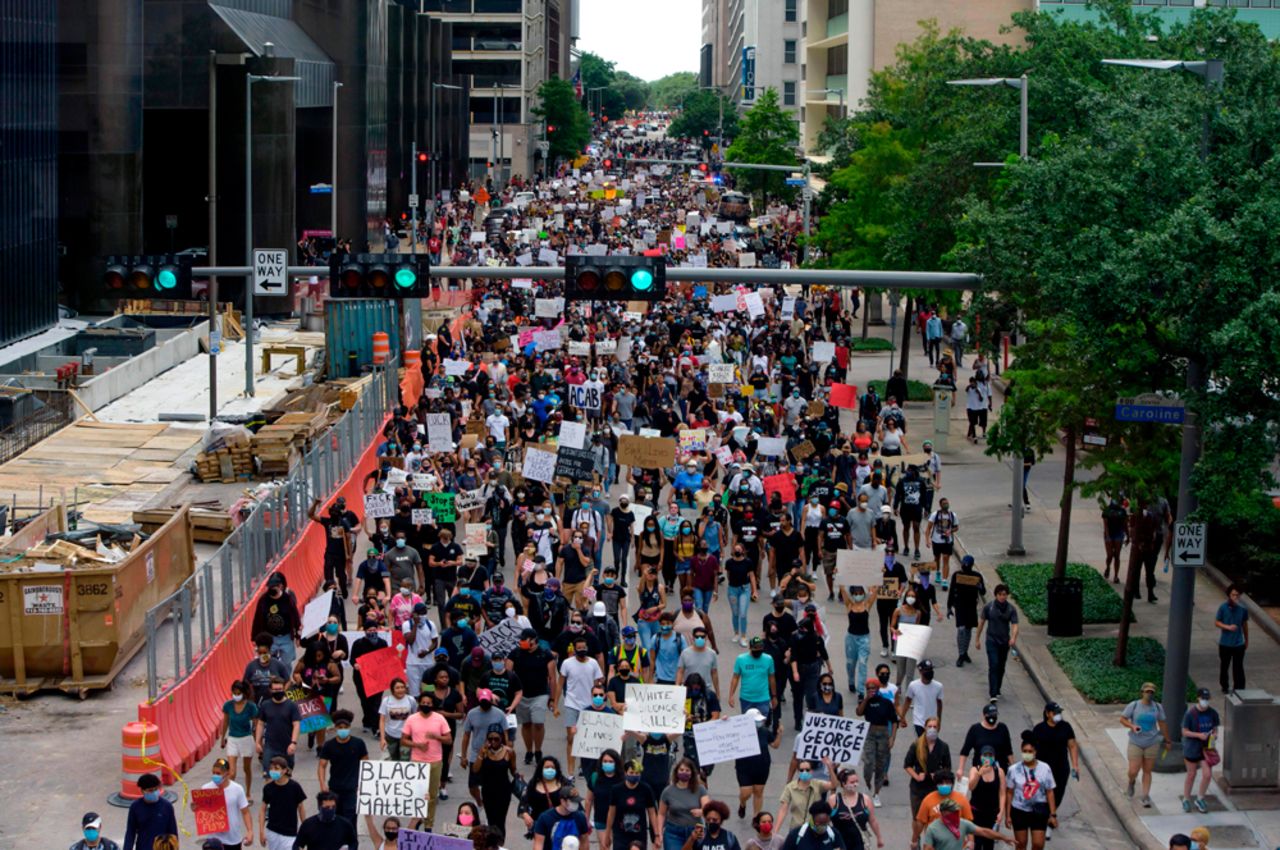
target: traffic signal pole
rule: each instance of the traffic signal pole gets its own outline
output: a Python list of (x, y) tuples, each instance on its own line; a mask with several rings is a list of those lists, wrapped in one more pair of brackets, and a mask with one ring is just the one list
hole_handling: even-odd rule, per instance
[(417, 213), (418, 209), (417, 198), (418, 189), (417, 184), (418, 163), (416, 140), (411, 143), (411, 193), (414, 197), (415, 203), (411, 204), (411, 231), (410, 235), (411, 241), (411, 253), (417, 255)]

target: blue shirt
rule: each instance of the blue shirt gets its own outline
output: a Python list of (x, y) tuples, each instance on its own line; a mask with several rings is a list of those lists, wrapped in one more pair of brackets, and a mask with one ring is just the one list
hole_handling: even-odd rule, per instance
[(695, 492), (701, 488), (703, 480), (703, 475), (697, 472), (691, 473), (686, 471), (682, 471), (676, 475), (673, 486), (675, 490), (686, 490), (691, 493)]
[(769, 676), (775, 674), (775, 663), (773, 657), (767, 653), (762, 653), (758, 659), (749, 653), (738, 655), (734, 663), (733, 673), (740, 677), (741, 699), (747, 702), (768, 702), (771, 698), (769, 683)]
[(927, 320), (925, 328), (927, 339), (940, 339), (942, 336), (942, 323), (939, 317), (934, 315)]
[(679, 634), (673, 632), (666, 636), (659, 634), (656, 639), (651, 654), (654, 659), (654, 675), (657, 680), (675, 682), (680, 654), (686, 646), (684, 640)]
[(1244, 646), (1245, 640), (1243, 626), (1248, 620), (1248, 610), (1242, 605), (1233, 605), (1229, 602), (1223, 602), (1218, 609), (1215, 618), (1218, 622), (1238, 627), (1233, 631), (1219, 630), (1218, 644), (1225, 647), (1237, 647)]

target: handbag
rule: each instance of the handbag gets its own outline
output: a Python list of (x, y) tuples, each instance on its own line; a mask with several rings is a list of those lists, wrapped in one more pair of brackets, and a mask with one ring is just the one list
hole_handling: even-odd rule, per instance
[(526, 780), (517, 774), (513, 779), (512, 788), (512, 795), (517, 800), (522, 800), (528, 788), (528, 784)]
[(1206, 746), (1204, 753), (1205, 761), (1211, 768), (1218, 765), (1221, 760), (1220, 752), (1215, 748), (1211, 746)]

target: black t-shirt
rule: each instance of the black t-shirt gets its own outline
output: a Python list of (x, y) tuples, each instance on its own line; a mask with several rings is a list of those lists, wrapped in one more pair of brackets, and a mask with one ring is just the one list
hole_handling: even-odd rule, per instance
[(793, 529), (791, 533), (787, 534), (781, 531), (774, 535), (770, 541), (776, 553), (777, 563), (780, 569), (787, 569), (799, 556), (800, 549), (803, 544), (803, 536), (797, 531)]
[(819, 501), (824, 507), (831, 501), (834, 491), (834, 484), (829, 480), (824, 480), (815, 481), (810, 487), (808, 494), (809, 498), (817, 497)]
[(849, 528), (847, 520), (840, 516), (832, 517), (828, 516), (822, 523), (820, 527), (820, 533), (824, 542), (824, 549), (831, 550), (845, 548), (847, 537), (849, 533)]
[(347, 532), (354, 530), (358, 525), (350, 523), (345, 515), (340, 515), (336, 518), (327, 516), (319, 519), (320, 524), (325, 528), (326, 543), (325, 554), (326, 558), (337, 559), (345, 559), (347, 550)]
[(784, 609), (783, 613), (777, 614), (771, 611), (763, 617), (763, 631), (767, 634), (771, 625), (776, 625), (780, 641), (784, 644), (788, 642), (797, 629), (798, 625), (793, 615)]
[[(430, 558), (434, 558), (437, 562), (446, 561), (452, 561), (461, 559), (463, 552), (462, 548), (455, 542), (451, 542), (447, 545), (439, 541), (430, 548)], [(430, 566), (430, 573), (433, 579), (442, 580), (452, 582), (456, 580), (457, 568), (453, 566)]]
[(505, 671), (501, 673), (490, 672), (482, 685), (493, 692), (495, 699), (495, 705), (504, 710), (508, 709), (517, 693), (522, 693), (523, 689), (521, 680), (516, 674), (510, 671)]
[(356, 847), (358, 840), (356, 829), (350, 821), (340, 815), (336, 817), (334, 821), (326, 823), (316, 814), (305, 820), (299, 830), (295, 844), (296, 850), (339, 850), (344, 847), (349, 848)]
[(883, 726), (895, 723), (897, 719), (896, 709), (893, 701), (879, 693), (877, 696), (869, 701), (864, 711), (863, 718), (874, 726)]
[(321, 747), (317, 756), (329, 762), (328, 786), (335, 791), (354, 791), (359, 783), (359, 761), (368, 756), (368, 749), (362, 739), (352, 736), (345, 744), (334, 738), (327, 740)]
[(616, 540), (624, 540), (632, 537), (632, 528), (635, 521), (635, 514), (629, 510), (624, 512), (615, 506), (610, 512), (610, 516), (613, 521), (614, 529), (613, 538)]
[(565, 584), (577, 584), (586, 581), (588, 565), (591, 561), (590, 556), (585, 553), (588, 544), (585, 541), (582, 545), (584, 550), (584, 556), (580, 556), (572, 545), (561, 547), (560, 554), (564, 562), (563, 579)]
[(531, 650), (519, 649), (511, 655), (513, 666), (512, 672), (516, 674), (522, 684), (524, 698), (529, 699), (549, 695), (549, 679), (547, 667), (552, 658), (550, 653), (539, 648)]
[(269, 695), (259, 702), (259, 721), (264, 724), (263, 743), (266, 748), (280, 754), (284, 754), (292, 739), (292, 723), (301, 721), (301, 714), (295, 703), (287, 698), (281, 703), (274, 702)]
[(983, 748), (989, 746), (993, 748), (998, 766), (1007, 766), (1013, 751), (1009, 731), (1005, 724), (998, 722), (994, 729), (988, 729), (980, 723), (976, 723), (970, 726), (963, 743), (960, 754), (968, 759), (972, 753), (974, 762)]
[(281, 786), (274, 781), (266, 783), (262, 790), (262, 800), (267, 807), (266, 828), (280, 836), (296, 836), (299, 824), (297, 817), (298, 805), (308, 798), (301, 784), (291, 779)]
[(643, 780), (634, 787), (629, 787), (624, 783), (618, 785), (613, 789), (611, 803), (615, 810), (614, 819), (614, 833), (627, 837), (628, 843), (636, 837), (645, 838), (648, 834), (648, 810), (657, 807), (654, 793)]
[(750, 582), (750, 576), (753, 570), (753, 562), (745, 557), (740, 559), (736, 558), (731, 558), (725, 562), (725, 570), (729, 587), (737, 587), (748, 586)]
[(736, 837), (726, 828), (722, 825), (716, 835), (712, 836), (704, 830), (704, 836), (702, 840), (693, 844), (692, 850), (740, 850), (740, 845)]
[(1038, 758), (1050, 766), (1053, 771), (1058, 774), (1064, 773), (1070, 767), (1068, 742), (1076, 737), (1071, 724), (1063, 720), (1052, 726), (1043, 721), (1034, 727), (1033, 732), (1036, 739)]

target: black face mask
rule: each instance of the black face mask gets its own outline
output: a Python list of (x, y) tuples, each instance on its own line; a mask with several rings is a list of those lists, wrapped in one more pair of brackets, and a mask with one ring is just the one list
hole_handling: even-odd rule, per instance
[(395, 842), (398, 838), (398, 831), (384, 831), (384, 837), (389, 840)]
[(580, 660), (585, 659), (588, 654), (587, 650), (583, 649), (584, 650), (577, 650), (574, 655)]
[(419, 706), (419, 711), (424, 715), (430, 715), (433, 711), (433, 706), (429, 704), (424, 704)]
[(750, 653), (752, 657), (759, 658), (763, 653), (763, 649), (751, 649)]
[(271, 697), (274, 702), (283, 702), (285, 698), (285, 693), (281, 692), (272, 692)]
[(890, 678), (888, 673), (884, 673), (876, 675), (882, 685), (888, 684)]

